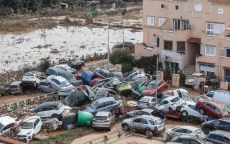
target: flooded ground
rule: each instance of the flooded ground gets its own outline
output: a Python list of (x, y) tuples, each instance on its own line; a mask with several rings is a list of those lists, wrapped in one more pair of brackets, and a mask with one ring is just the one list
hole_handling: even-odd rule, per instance
[[(96, 52), (99, 53), (103, 53), (107, 52), (107, 46), (108, 32), (106, 27), (100, 28), (76, 27), (55, 27), (57, 28), (42, 30), (38, 30), (28, 33), (16, 35), (12, 34), (0, 35), (0, 47), (1, 61), (0, 59), (1, 67), (0, 72), (5, 72), (11, 70), (17, 70), (26, 65), (30, 66), (37, 65), (40, 59), (50, 56), (51, 60), (56, 62), (60, 59), (64, 58), (68, 58), (74, 56), (90, 55)], [(110, 50), (113, 45), (117, 43), (122, 42), (122, 29), (117, 29), (111, 28), (109, 32), (109, 44)], [(124, 29), (125, 37), (125, 41), (130, 41), (134, 43), (142, 42), (143, 38), (143, 32), (132, 32), (131, 29)]]

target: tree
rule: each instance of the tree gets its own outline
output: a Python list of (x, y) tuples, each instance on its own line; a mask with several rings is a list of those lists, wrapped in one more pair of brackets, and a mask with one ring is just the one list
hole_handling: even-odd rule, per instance
[(38, 65), (38, 69), (39, 67), (40, 71), (45, 72), (46, 72), (46, 71), (50, 66), (51, 68), (51, 64), (50, 57), (46, 57), (48, 58), (44, 58), (40, 59), (40, 63)]
[(116, 64), (121, 64), (126, 63), (132, 65), (133, 65), (134, 58), (130, 53), (128, 49), (123, 49), (119, 50), (116, 50), (111, 53), (110, 58), (110, 62), (115, 65)]

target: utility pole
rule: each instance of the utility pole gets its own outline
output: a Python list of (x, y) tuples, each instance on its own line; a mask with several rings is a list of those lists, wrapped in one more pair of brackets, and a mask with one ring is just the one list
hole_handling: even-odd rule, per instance
[(157, 101), (158, 87), (157, 88), (158, 82), (158, 53), (157, 53), (156, 66), (156, 86), (155, 99), (155, 107), (157, 103)]

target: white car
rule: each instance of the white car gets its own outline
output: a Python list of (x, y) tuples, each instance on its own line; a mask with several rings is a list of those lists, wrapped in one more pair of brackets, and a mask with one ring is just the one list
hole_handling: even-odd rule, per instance
[(163, 137), (163, 141), (166, 142), (171, 141), (171, 139), (173, 139), (175, 137), (183, 135), (195, 136), (199, 136), (197, 137), (203, 139), (205, 138), (205, 135), (201, 129), (196, 127), (190, 126), (180, 126), (175, 128), (169, 129), (164, 133)]
[(127, 77), (128, 80), (134, 80), (140, 78), (145, 77), (145, 73), (139, 70), (139, 71), (134, 72)]
[(32, 72), (28, 72), (24, 74), (22, 78), (22, 85), (30, 85), (36, 87), (37, 87), (40, 82), (40, 79), (38, 75)]
[(62, 104), (61, 102), (57, 101), (53, 101), (51, 102), (45, 102), (41, 104), (36, 108), (32, 110), (32, 113), (36, 116), (38, 116), (42, 118), (52, 118), (50, 117), (57, 118), (59, 120), (61, 120), (62, 114), (66, 109), (71, 109), (71, 108)]
[(32, 116), (24, 120), (23, 121), (21, 124), (19, 133), (17, 135), (18, 139), (23, 140), (32, 140), (36, 134), (37, 135), (41, 130), (42, 124), (41, 118), (38, 116)]
[(181, 110), (181, 114), (183, 117), (192, 116), (200, 118), (205, 117), (198, 112), (200, 111), (197, 111), (196, 104), (195, 102), (191, 101), (186, 101), (188, 102), (184, 102), (186, 103), (182, 105)]
[(182, 99), (177, 96), (170, 96), (162, 100), (156, 104), (155, 108), (162, 110), (164, 110), (166, 112), (170, 111), (174, 111), (178, 109), (177, 108), (182, 106), (184, 102)]
[(15, 119), (14, 119), (9, 116), (3, 116), (5, 117), (1, 117), (0, 120), (0, 134), (1, 136), (9, 132), (12, 127), (16, 122)]
[(58, 68), (62, 70), (71, 72), (72, 74), (76, 74), (76, 69), (74, 69), (69, 66), (65, 64), (61, 64), (63, 65), (57, 65), (53, 67)]
[(138, 106), (138, 108), (140, 108), (141, 109), (154, 107), (154, 106), (156, 102), (156, 101), (155, 97), (149, 96), (145, 96), (143, 97), (137, 102)]
[(203, 77), (205, 75), (201, 73), (195, 73), (193, 74), (188, 78), (185, 80), (185, 86), (192, 86), (193, 88), (194, 82), (193, 84), (194, 80), (195, 79), (201, 77)]
[(190, 96), (188, 91), (184, 89), (176, 89), (172, 91), (172, 95), (174, 96), (178, 96), (184, 100), (185, 101), (191, 101), (192, 100)]

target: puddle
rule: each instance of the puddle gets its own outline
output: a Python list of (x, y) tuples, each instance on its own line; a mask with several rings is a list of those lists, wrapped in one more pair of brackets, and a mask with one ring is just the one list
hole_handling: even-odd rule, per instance
[[(107, 52), (107, 42), (108, 36), (106, 27), (102, 28), (75, 27), (68, 27), (68, 28), (60, 26), (52, 29), (41, 30), (37, 30), (29, 33), (17, 35), (12, 34), (0, 35), (0, 46), (1, 60), (0, 58), (1, 67), (0, 72), (5, 72), (11, 70), (17, 70), (26, 65), (30, 66), (37, 65), (40, 59), (50, 56), (51, 60), (56, 62), (60, 59), (64, 58), (68, 58), (74, 56), (90, 55), (96, 52), (99, 53), (103, 53)], [(125, 41), (130, 41), (134, 43), (141, 42), (143, 41), (143, 32), (132, 32), (131, 33), (132, 29), (125, 29)], [(122, 29), (110, 29), (109, 41), (110, 40), (109, 46), (111, 49), (113, 45), (117, 43), (122, 42)]]

